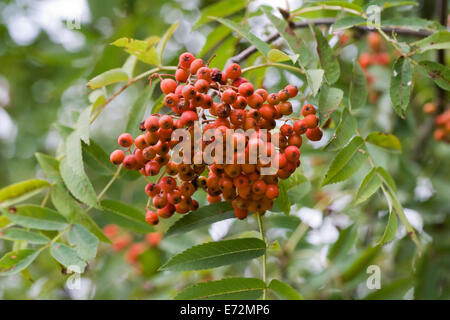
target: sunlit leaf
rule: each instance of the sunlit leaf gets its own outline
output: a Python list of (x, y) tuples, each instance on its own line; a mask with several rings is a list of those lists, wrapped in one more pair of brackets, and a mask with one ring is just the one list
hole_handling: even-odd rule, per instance
[(50, 184), (48, 181), (37, 179), (30, 179), (30, 180), (19, 182), (0, 189), (0, 206), (5, 207), (25, 200), (33, 196), (42, 191), (50, 186)]
[(9, 252), (0, 259), (0, 276), (7, 276), (15, 274), (20, 272), (29, 266), (36, 258), (39, 255), (40, 251), (33, 250), (29, 249), (26, 249), (17, 251), (13, 252)]

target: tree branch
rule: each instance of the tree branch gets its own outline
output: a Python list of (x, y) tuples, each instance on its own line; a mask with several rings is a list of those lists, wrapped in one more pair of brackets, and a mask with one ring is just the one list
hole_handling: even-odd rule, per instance
[[(432, 32), (427, 30), (422, 30), (416, 31), (403, 28), (383, 27), (380, 29), (388, 33), (396, 32), (394, 33), (405, 35), (419, 37), (426, 37), (432, 34)], [(329, 18), (325, 18), (321, 19), (317, 19), (311, 20), (304, 22), (295, 22), (290, 25), (296, 29), (309, 27), (309, 24), (318, 25), (325, 25), (329, 26), (335, 23), (337, 19)], [(256, 46), (250, 46), (237, 55), (229, 59), (232, 62), (239, 63), (243, 61), (247, 58), (252, 54), (257, 51)], [(267, 37), (264, 41), (268, 43), (271, 43), (276, 40), (281, 36), (279, 32), (275, 32)], [(365, 32), (369, 32), (373, 30), (366, 26), (355, 26), (354, 28)]]

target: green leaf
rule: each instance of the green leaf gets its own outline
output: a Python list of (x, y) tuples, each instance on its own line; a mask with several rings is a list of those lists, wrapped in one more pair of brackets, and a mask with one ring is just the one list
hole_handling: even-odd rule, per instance
[(392, 210), (389, 214), (389, 219), (384, 233), (377, 245), (383, 245), (388, 243), (394, 240), (396, 235), (397, 227), (397, 219), (395, 214)]
[(242, 238), (240, 239), (226, 240), (215, 242), (210, 242), (192, 247), (172, 257), (161, 269), (175, 271), (200, 270), (209, 269), (255, 258), (263, 255), (266, 250), (266, 245), (264, 241), (256, 238)]
[(6, 209), (2, 209), (2, 211), (7, 217), (10, 221), (16, 224), (27, 228), (43, 230), (60, 230), (67, 226), (66, 220), (57, 212), (53, 210), (46, 208), (41, 207), (34, 205), (20, 205), (14, 208)]
[[(105, 174), (110, 175), (114, 174), (116, 170), (115, 166), (110, 162), (109, 156), (94, 140), (90, 139), (90, 143), (88, 144), (82, 143), (83, 158), (93, 167), (96, 172), (100, 174), (104, 172)], [(89, 162), (90, 158), (94, 162)]]
[(315, 37), (317, 44), (317, 52), (319, 56), (320, 63), (325, 72), (325, 77), (328, 83), (331, 84), (335, 83), (339, 79), (340, 73), (340, 68), (339, 63), (337, 59), (334, 55), (332, 50), (322, 32), (317, 26), (312, 26), (312, 31)]
[(60, 163), (60, 172), (65, 184), (74, 197), (86, 204), (93, 207), (98, 207), (97, 197), (94, 189), (85, 172), (82, 155), (81, 142), (76, 132), (72, 132), (66, 140), (66, 157), (63, 158)]
[(402, 206), (396, 195), (393, 190), (389, 187), (388, 188), (387, 193), (391, 201), (393, 207), (400, 220), (405, 227), (406, 230), (408, 234), (416, 245), (420, 255), (421, 253), (421, 245), (416, 233), (414, 229), (407, 218), (405, 214)]
[(350, 265), (341, 276), (341, 278), (344, 283), (349, 281), (353, 279), (362, 273), (366, 273), (365, 272), (367, 268), (373, 261), (380, 252), (381, 250), (381, 246), (377, 246), (373, 247), (368, 248), (360, 254), (352, 261)]
[(286, 189), (288, 198), (287, 201), (289, 204), (289, 210), (291, 205), (292, 204), (299, 204), (304, 196), (309, 193), (311, 185), (305, 176), (300, 173), (300, 171), (295, 171), (288, 179), (284, 181), (283, 187)]
[(373, 5), (381, 7), (382, 9), (386, 9), (396, 7), (403, 6), (407, 6), (411, 5), (416, 6), (419, 4), (415, 1), (405, 0), (372, 0), (365, 6), (365, 10), (369, 7)]
[(440, 31), (431, 35), (426, 38), (416, 42), (411, 45), (418, 47), (418, 52), (421, 53), (425, 52), (429, 50), (433, 50), (450, 49), (450, 32), (448, 31)]
[(378, 175), (389, 188), (395, 193), (397, 192), (397, 188), (395, 182), (389, 173), (382, 167), (377, 167), (377, 173)]
[[(105, 103), (106, 99), (105, 94), (106, 94), (104, 88), (99, 88), (101, 89), (97, 89), (91, 92), (88, 97), (89, 101), (92, 103), (91, 108), (91, 116), (97, 108), (104, 103)], [(136, 58), (133, 56), (129, 56), (134, 58)]]
[(310, 87), (314, 97), (315, 96), (316, 96), (321, 86), (323, 79), (324, 74), (324, 70), (320, 69), (311, 69), (307, 70), (306, 75), (309, 87)]
[(354, 200), (354, 205), (357, 205), (363, 202), (372, 196), (381, 186), (382, 182), (378, 175), (377, 174), (376, 168), (373, 168), (366, 176), (363, 180), (359, 188)]
[(277, 198), (276, 198), (274, 202), (277, 207), (283, 212), (287, 215), (289, 215), (290, 211), (291, 203), (287, 192), (288, 192), (286, 183), (284, 180), (280, 180), (278, 185), (279, 189), (279, 194)]
[(364, 107), (366, 103), (368, 94), (367, 85), (367, 81), (366, 76), (359, 63), (355, 61), (354, 63), (352, 76), (350, 85), (349, 98), (349, 104), (351, 109), (355, 109)]
[(192, 28), (197, 28), (206, 22), (207, 22), (210, 16), (217, 17), (223, 17), (228, 16), (245, 8), (247, 4), (247, 0), (229, 0), (225, 1), (220, 1), (206, 7), (202, 11), (199, 19)]
[(89, 144), (90, 128), (90, 120), (91, 108), (89, 107), (87, 108), (86, 108), (81, 112), (79, 117), (77, 121), (76, 128), (78, 134), (81, 140), (85, 142), (87, 144)]
[(36, 258), (39, 255), (40, 251), (33, 250), (29, 249), (20, 250), (8, 253), (0, 259), (0, 276), (7, 276), (15, 274), (20, 272), (28, 267)]
[(0, 206), (6, 207), (16, 203), (20, 202), (29, 198), (37, 194), (51, 185), (48, 181), (37, 179), (32, 179), (13, 184), (1, 189), (0, 190)]
[(75, 224), (71, 226), (71, 227), (68, 233), (68, 240), (71, 245), (74, 246), (77, 253), (79, 257), (86, 261), (88, 261), (96, 257), (99, 240), (94, 235), (85, 228), (79, 224)]
[(170, 227), (167, 231), (165, 235), (166, 237), (178, 234), (185, 234), (185, 233), (216, 222), (228, 219), (235, 217), (233, 208), (229, 202), (219, 202), (207, 206), (203, 206), (196, 210), (183, 216), (173, 224)]
[(225, 25), (243, 37), (247, 40), (259, 50), (263, 55), (267, 57), (269, 52), (271, 48), (268, 44), (255, 35), (249, 31), (248, 27), (238, 24), (230, 20), (221, 18), (214, 17), (210, 17), (213, 19)]
[[(75, 249), (64, 244), (59, 242), (57, 242), (52, 244), (50, 248), (50, 252), (53, 258), (63, 265), (64, 267), (68, 268), (72, 271), (81, 271), (78, 273), (83, 273), (86, 266), (86, 262), (81, 259), (78, 255)], [(77, 270), (74, 268), (80, 268)]]
[[(303, 70), (305, 69), (305, 65), (307, 65), (310, 59), (310, 54), (303, 41), (299, 41), (299, 38), (292, 34), (286, 31), (290, 29), (286, 21), (278, 18), (272, 14), (272, 8), (265, 6), (261, 6), (261, 9), (271, 22), (280, 34), (282, 38), (286, 41), (288, 47), (297, 58), (300, 58), (299, 63)], [(293, 61), (294, 64), (297, 61)]]
[(362, 7), (356, 4), (345, 1), (311, 1), (304, 4), (306, 5), (292, 12), (297, 15), (303, 12), (310, 12), (312, 7), (316, 8), (319, 10), (324, 10), (343, 11), (343, 9), (350, 9), (346, 11), (354, 14), (361, 15), (362, 13)]
[[(161, 39), (156, 36), (152, 36), (145, 40), (139, 40), (128, 38), (121, 38), (111, 43), (112, 45), (125, 48), (125, 52), (133, 55), (137, 57), (137, 59), (148, 64), (155, 65), (159, 65), (161, 61), (157, 50), (154, 45)], [(128, 75), (126, 71), (121, 68), (122, 72)]]
[(331, 261), (335, 261), (340, 260), (346, 258), (348, 253), (353, 246), (356, 240), (358, 231), (356, 226), (357, 225), (353, 224), (340, 231), (339, 236), (336, 242), (330, 246), (327, 257)]
[(63, 184), (63, 181), (59, 173), (59, 162), (56, 158), (40, 153), (35, 153), (35, 156), (42, 170), (48, 178), (52, 180), (56, 184)]
[(394, 109), (400, 117), (405, 118), (405, 113), (410, 101), (412, 89), (412, 82), (414, 67), (409, 59), (405, 59), (404, 57), (400, 57), (395, 63), (393, 67), (393, 73), (391, 77), (390, 95), (393, 105)]
[(151, 85), (146, 87), (134, 103), (129, 113), (128, 114), (128, 118), (126, 126), (125, 132), (130, 133), (133, 137), (138, 135), (140, 132), (139, 127), (140, 123), (143, 119), (146, 110), (149, 104), (149, 102), (157, 85), (160, 81), (154, 80)]
[(162, 60), (163, 54), (167, 43), (177, 28), (179, 24), (178, 21), (175, 21), (169, 28), (163, 36), (159, 42), (156, 48), (156, 51), (159, 56), (159, 61), (161, 64)]
[(335, 132), (327, 145), (324, 149), (331, 150), (336, 150), (340, 149), (346, 145), (349, 141), (355, 134), (357, 127), (357, 123), (355, 118), (351, 114), (347, 108), (342, 112), (340, 121), (337, 127)]
[(425, 69), (429, 76), (438, 86), (447, 91), (450, 91), (450, 68), (448, 67), (432, 61), (422, 61), (418, 64)]
[(11, 223), (6, 217), (7, 216), (1, 215), (0, 216), (0, 228), (3, 228), (7, 226)]
[(358, 16), (349, 16), (336, 20), (332, 27), (334, 32), (335, 31), (339, 31), (347, 29), (357, 25), (365, 24), (366, 22), (367, 21), (363, 18)]
[(13, 241), (27, 241), (28, 243), (35, 244), (44, 244), (49, 242), (50, 240), (49, 238), (45, 236), (38, 233), (33, 232), (22, 229), (16, 228), (10, 228), (3, 232), (0, 232), (0, 239), (3, 239)]
[[(291, 60), (291, 56), (290, 58), (287, 54), (280, 50), (276, 49), (271, 49), (268, 53), (268, 57), (269, 61), (274, 62), (282, 62)], [(295, 62), (294, 60), (293, 62)]]
[(349, 178), (360, 169), (367, 157), (367, 153), (364, 149), (364, 140), (359, 136), (353, 138), (351, 142), (339, 152), (331, 164), (328, 170), (322, 183), (322, 187), (323, 186), (333, 183), (336, 183), (345, 180)]
[(395, 135), (391, 134), (387, 134), (379, 132), (372, 132), (367, 136), (365, 140), (370, 143), (378, 146), (384, 148), (392, 150), (400, 151), (403, 149), (399, 140)]
[(280, 298), (288, 300), (304, 300), (303, 296), (294, 289), (289, 285), (279, 280), (275, 279), (273, 279), (270, 283), (268, 287), (268, 288), (276, 293)]
[(105, 72), (97, 76), (90, 80), (87, 84), (88, 87), (93, 90), (112, 84), (124, 81), (128, 81), (129, 80), (129, 76), (126, 71), (125, 71), (121, 68), (115, 68), (117, 69), (112, 69)]
[(436, 22), (416, 17), (409, 17), (397, 17), (388, 19), (384, 19), (380, 22), (382, 27), (386, 27), (402, 29), (408, 29), (416, 31), (428, 29), (428, 30), (432, 30), (436, 28)]
[(328, 86), (324, 84), (320, 89), (319, 102), (318, 104), (319, 108), (320, 117), (322, 122), (327, 119), (329, 114), (338, 108), (343, 98), (344, 92), (340, 89)]
[(112, 221), (121, 227), (132, 230), (136, 232), (145, 233), (153, 232), (154, 228), (147, 223), (146, 223), (144, 214), (143, 212), (125, 204), (118, 201), (110, 200), (103, 200), (101, 203), (102, 208), (108, 212), (107, 219)]
[(175, 298), (177, 300), (197, 300), (201, 299), (214, 300), (254, 300), (259, 298), (262, 294), (266, 286), (262, 280), (254, 278), (228, 278), (223, 280), (203, 282), (185, 289), (179, 293)]
[(51, 198), (52, 202), (55, 207), (69, 222), (74, 223), (79, 223), (95, 235), (97, 238), (106, 243), (112, 243), (109, 239), (103, 232), (94, 220), (89, 216), (87, 212), (83, 210), (69, 194), (67, 190), (61, 185), (56, 185), (52, 191)]

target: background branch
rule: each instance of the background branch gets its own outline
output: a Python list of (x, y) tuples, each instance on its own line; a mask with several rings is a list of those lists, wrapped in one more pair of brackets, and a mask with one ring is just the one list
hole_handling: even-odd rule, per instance
[[(382, 27), (381, 29), (385, 32), (390, 33), (394, 32), (398, 34), (407, 35), (417, 37), (426, 37), (432, 34), (432, 32), (427, 30), (422, 30), (416, 31), (404, 28)], [(325, 18), (321, 19), (308, 20), (307, 22), (296, 22), (290, 23), (291, 27), (296, 29), (308, 27), (310, 23), (311, 24), (320, 26), (321, 25), (333, 25), (337, 20), (333, 18)], [(256, 46), (250, 46), (234, 57), (230, 58), (230, 61), (233, 62), (239, 63), (246, 59), (252, 54), (257, 51)], [(264, 41), (270, 43), (276, 40), (281, 36), (279, 32), (275, 32), (267, 37)], [(366, 26), (355, 26), (354, 28), (365, 32), (369, 32), (373, 30)]]

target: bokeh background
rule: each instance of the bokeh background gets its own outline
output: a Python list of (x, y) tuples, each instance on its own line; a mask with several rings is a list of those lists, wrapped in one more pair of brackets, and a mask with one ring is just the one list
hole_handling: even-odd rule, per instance
[[(55, 123), (71, 126), (79, 111), (89, 104), (86, 82), (97, 74), (122, 65), (127, 56), (122, 50), (108, 44), (121, 37), (144, 39), (151, 35), (162, 35), (173, 22), (179, 21), (180, 25), (168, 43), (164, 57), (165, 65), (175, 65), (178, 54), (187, 50), (207, 58), (216, 52), (221, 54), (212, 63), (222, 68), (228, 58), (244, 49), (248, 44), (229, 35), (215, 47), (204, 48), (208, 35), (219, 26), (216, 22), (191, 30), (202, 8), (216, 2), (201, 0), (161, 0), (144, 1), (122, 0), (1, 0), (0, 6), (0, 187), (37, 176), (44, 177), (33, 155), (38, 152), (54, 154), (62, 139)], [(320, 144), (308, 144), (303, 161), (303, 173), (312, 181), (302, 196), (302, 202), (293, 207), (291, 217), (275, 214), (267, 221), (273, 227), (267, 237), (272, 240), (286, 241), (301, 222), (308, 226), (293, 255), (288, 258), (275, 249), (269, 264), (272, 276), (285, 278), (307, 298), (315, 299), (364, 298), (401, 298), (450, 299), (450, 184), (449, 147), (430, 138), (419, 160), (412, 156), (420, 127), (426, 117), (420, 109), (426, 102), (435, 101), (438, 94), (432, 82), (425, 79), (417, 80), (411, 110), (406, 121), (401, 121), (392, 111), (385, 79), (389, 78), (389, 70), (378, 69), (376, 85), (380, 98), (366, 107), (361, 116), (381, 131), (393, 132), (402, 140), (403, 154), (390, 155), (374, 148), (379, 164), (385, 165), (394, 176), (408, 217), (419, 233), (425, 248), (423, 255), (418, 258), (414, 245), (400, 227), (395, 242), (386, 246), (374, 259), (382, 268), (382, 283), (384, 291), (369, 291), (365, 285), (366, 273), (362, 272), (350, 282), (344, 284), (339, 275), (329, 272), (330, 262), (325, 258), (330, 245), (336, 241), (343, 230), (353, 235), (351, 254), (355, 256), (368, 249), (375, 235), (380, 235), (387, 220), (386, 204), (381, 193), (360, 209), (351, 207), (352, 189), (365, 176), (363, 171), (346, 185), (318, 190), (318, 183), (333, 154), (319, 152)], [(50, 256), (42, 255), (31, 268), (30, 273), (0, 279), (0, 299), (111, 299), (132, 298), (163, 299), (173, 297), (174, 293), (188, 283), (234, 274), (258, 276), (261, 271), (257, 262), (200, 273), (154, 273), (161, 260), (182, 249), (209, 239), (214, 240), (256, 230), (255, 220), (238, 224), (228, 220), (190, 234), (163, 240), (150, 256), (144, 257), (145, 271), (127, 262), (125, 251), (114, 252), (109, 246), (102, 247), (98, 257), (81, 278), (81, 289), (72, 290), (66, 286), (67, 277), (51, 260)], [(116, 136), (124, 130), (128, 110), (144, 87), (143, 82), (132, 87), (112, 102), (95, 123), (92, 130), (93, 139), (108, 152), (113, 151)], [(232, 17), (245, 19), (256, 35), (263, 36), (273, 31), (265, 18), (256, 12), (260, 4), (285, 7), (285, 1), (251, 1), (247, 9)], [(140, 208), (145, 208), (144, 181), (128, 180), (116, 184), (109, 195)], [(270, 68), (249, 75), (270, 90), (279, 89), (289, 82), (299, 85), (304, 81), (290, 73)], [(343, 69), (351, 70), (351, 62), (366, 46), (363, 35), (355, 34), (355, 43), (342, 50)], [(415, 15), (430, 19), (436, 16), (435, 2), (422, 0), (418, 7), (394, 13), (403, 16)], [(94, 167), (88, 166), (88, 173), (97, 189), (109, 179)], [(94, 218), (103, 226), (109, 221), (94, 211)], [(300, 1), (287, 1), (292, 10), (302, 5)], [(143, 235), (131, 234), (135, 242), (142, 241)], [(0, 252), (5, 252), (8, 245), (0, 240)], [(158, 99), (160, 93), (155, 91), (150, 105)], [(147, 66), (139, 64), (138, 69), (144, 71)], [(324, 142), (332, 134), (326, 133)]]

